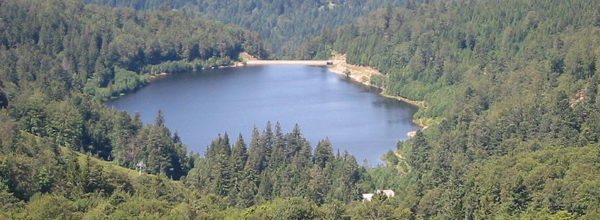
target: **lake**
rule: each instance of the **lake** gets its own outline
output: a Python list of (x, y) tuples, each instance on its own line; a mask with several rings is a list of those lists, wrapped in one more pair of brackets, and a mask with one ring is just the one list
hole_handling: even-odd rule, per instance
[(183, 142), (193, 152), (204, 152), (211, 141), (219, 134), (228, 133), (233, 143), (238, 133), (242, 133), (246, 142), (249, 143), (253, 127), (263, 130), (267, 121), (280, 122), (285, 133), (289, 132), (295, 124), (299, 124), (303, 134), (314, 147), (319, 140), (328, 137), (336, 150), (351, 152), (360, 164), (366, 159), (370, 165), (381, 163), (380, 156), (389, 150), (396, 149), (396, 141), (407, 139), (407, 132), (419, 129), (412, 122), (412, 117), (418, 108), (403, 102), (379, 96), (377, 90), (349, 80), (345, 77), (331, 72), (325, 67), (318, 66), (272, 65), (270, 66), (251, 66), (210, 70), (194, 73), (178, 74), (156, 81), (137, 91), (106, 103), (106, 105), (132, 113), (139, 112), (144, 123), (153, 123), (158, 110), (163, 110), (167, 127), (178, 132)]

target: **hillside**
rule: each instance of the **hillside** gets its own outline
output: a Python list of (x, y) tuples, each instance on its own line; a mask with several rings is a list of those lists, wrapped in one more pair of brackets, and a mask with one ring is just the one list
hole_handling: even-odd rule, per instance
[[(0, 0), (0, 173), (0, 219), (578, 219), (600, 219), (600, 32), (600, 5), (594, 0), (492, 0), (443, 1), (419, 4), (377, 0), (363, 1), (143, 1), (87, 1), (110, 6), (127, 6), (146, 11), (89, 5), (77, 0)], [(385, 94), (427, 103), (415, 116), (429, 126), (383, 156), (388, 165), (371, 168), (360, 166), (351, 154), (334, 151), (328, 138), (310, 146), (297, 125), (290, 133), (283, 133), (278, 122), (252, 131), (252, 136), (230, 139), (227, 132), (214, 138), (202, 156), (188, 151), (177, 133), (166, 128), (164, 115), (159, 110), (153, 124), (143, 124), (139, 116), (106, 108), (101, 101), (135, 90), (157, 74), (199, 71), (253, 57), (260, 59), (270, 56), (259, 34), (233, 25), (198, 18), (196, 14), (253, 29), (268, 39), (279, 56), (327, 59), (333, 54), (345, 54), (349, 64), (374, 71), (369, 82), (384, 89)], [(371, 202), (362, 202), (360, 194), (381, 189), (394, 189), (396, 196), (374, 195)], [(324, 28), (352, 22), (359, 15), (367, 15), (355, 22), (334, 29)], [(141, 175), (135, 171), (140, 161), (146, 164)]]
[[(189, 155), (185, 145), (160, 122), (164, 120), (159, 112), (156, 125), (143, 125), (139, 118), (108, 109), (99, 100), (133, 90), (146, 83), (149, 76), (160, 71), (176, 72), (231, 63), (238, 54), (245, 51), (260, 57), (261, 47), (256, 34), (235, 27), (190, 17), (174, 12), (138, 13), (132, 10), (114, 10), (96, 6), (87, 6), (78, 1), (62, 0), (45, 1), (33, 0), (8, 0), (0, 3), (0, 124), (0, 218), (59, 219), (81, 218), (83, 214), (90, 215), (139, 216), (166, 215), (170, 209), (195, 195), (181, 185), (167, 179), (181, 179), (193, 166), (195, 155)], [(132, 168), (140, 161), (147, 163), (146, 172), (162, 176), (144, 175), (133, 178), (135, 172), (117, 166)], [(80, 153), (111, 161), (112, 166), (93, 158), (83, 161)]]
[(420, 109), (416, 117), (422, 119), (435, 119), (433, 124), (410, 140), (398, 144), (399, 158), (390, 153), (385, 157), (404, 172), (409, 183), (403, 186), (402, 196), (409, 199), (399, 206), (409, 209), (415, 216), (427, 218), (543, 218), (553, 214), (571, 217), (598, 218), (600, 179), (588, 175), (599, 171), (600, 109), (598, 85), (600, 81), (600, 9), (596, 1), (586, 0), (562, 1), (447, 1), (420, 5), (414, 9), (397, 8), (377, 11), (354, 24), (347, 25), (313, 38), (304, 45), (310, 53), (305, 54), (305, 58), (322, 58), (334, 53), (346, 54), (348, 63), (373, 67), (382, 72), (383, 76), (373, 75), (371, 82), (384, 87), (387, 94), (426, 102), (429, 107)]
[[(346, 153), (334, 155), (329, 141), (325, 140), (312, 147), (297, 128), (290, 134), (282, 134), (278, 123), (272, 131), (269, 123), (261, 134), (256, 128), (247, 146), (240, 136), (232, 146), (226, 134), (215, 138), (205, 156), (189, 152), (176, 133), (172, 133), (165, 125), (163, 114), (159, 111), (153, 124), (143, 124), (139, 116), (106, 108), (101, 101), (141, 87), (155, 74), (196, 71), (239, 61), (239, 54), (260, 58), (265, 55), (261, 42), (256, 33), (172, 11), (137, 12), (130, 9), (111, 9), (82, 3), (74, 0), (9, 0), (0, 2), (0, 83), (0, 219), (159, 219), (221, 219), (229, 216), (282, 217), (297, 218), (321, 216), (328, 208), (318, 208), (317, 204), (337, 202), (335, 207), (354, 201), (360, 191), (374, 189), (366, 181), (367, 171), (358, 165), (354, 157)], [(142, 162), (147, 166), (140, 167), (145, 174), (140, 175), (135, 171)]]
[(414, 1), (396, 0), (339, 0), (335, 1), (315, 0), (305, 0), (301, 1), (289, 0), (239, 0), (229, 1), (207, 0), (185, 0), (163, 1), (131, 0), (120, 1), (102, 0), (86, 0), (87, 3), (103, 5), (113, 7), (127, 7), (139, 10), (156, 10), (175, 9), (202, 17), (240, 26), (259, 33), (271, 50), (273, 58), (293, 58), (299, 55), (298, 49), (308, 36), (318, 34), (321, 30), (325, 30), (353, 22), (357, 18), (365, 15), (374, 10), (386, 7), (410, 6), (415, 5)]

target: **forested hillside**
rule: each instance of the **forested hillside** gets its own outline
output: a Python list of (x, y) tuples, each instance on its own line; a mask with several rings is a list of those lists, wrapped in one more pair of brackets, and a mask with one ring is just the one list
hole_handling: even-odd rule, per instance
[[(111, 200), (112, 206), (126, 201), (133, 203), (143, 201), (147, 204), (162, 205), (185, 198), (169, 199), (188, 192), (180, 183), (171, 183), (167, 178), (180, 179), (193, 167), (194, 161), (178, 138), (165, 127), (160, 112), (155, 125), (143, 125), (139, 118), (105, 108), (98, 100), (132, 90), (146, 83), (149, 75), (162, 71), (174, 72), (226, 64), (237, 58), (238, 53), (245, 51), (260, 56), (262, 52), (257, 34), (236, 28), (185, 16), (175, 12), (155, 12), (141, 14), (129, 9), (112, 10), (96, 6), (87, 6), (78, 1), (58, 0), (47, 1), (29, 0), (0, 1), (0, 110), (0, 218), (12, 217), (37, 219), (49, 217), (63, 219), (78, 218), (70, 214), (86, 212), (95, 207), (102, 213), (102, 203)], [(132, 179), (131, 172), (118, 172), (98, 166), (99, 160), (84, 160), (73, 151), (80, 151), (132, 169), (140, 160), (148, 164), (143, 172), (160, 174), (164, 177), (149, 176)], [(138, 215), (132, 212), (120, 216)]]
[[(256, 34), (236, 28), (189, 17), (173, 12), (138, 13), (129, 9), (108, 9), (96, 6), (87, 6), (80, 2), (67, 0), (43, 1), (34, 0), (22, 1), (11, 0), (2, 2), (0, 9), (0, 64), (0, 90), (7, 126), (19, 130), (5, 133), (8, 141), (23, 132), (42, 138), (48, 138), (58, 145), (89, 153), (105, 159), (117, 161), (121, 165), (133, 168), (135, 162), (155, 157), (156, 163), (148, 164), (153, 173), (163, 172), (176, 179), (186, 174), (188, 155), (176, 134), (171, 134), (162, 123), (162, 116), (160, 112), (155, 126), (143, 126), (139, 118), (107, 109), (98, 101), (135, 89), (147, 82), (150, 75), (165, 71), (173, 73), (217, 65), (229, 64), (242, 51), (258, 54), (262, 52)], [(160, 149), (154, 149), (153, 145), (159, 145)]]
[[(51, 90), (42, 92), (49, 95), (62, 95), (69, 94), (68, 90), (73, 89), (102, 98), (108, 97), (135, 89), (147, 81), (148, 75), (163, 72), (173, 73), (227, 64), (236, 59), (239, 53), (245, 51), (258, 56), (266, 56), (256, 33), (245, 31), (239, 28), (190, 17), (172, 11), (152, 12), (141, 14), (129, 9), (119, 9), (111, 10), (96, 6), (85, 6), (77, 0), (61, 1), (3, 1), (1, 10), (2, 16), (0, 42), (2, 46), (2, 77), (4, 92), (14, 95), (16, 90), (30, 90), (24, 82), (52, 81), (44, 78), (63, 78), (52, 82), (64, 84), (51, 86), (45, 85), (36, 88)], [(41, 72), (50, 72), (50, 74), (36, 74)]]
[(600, 79), (600, 4), (593, 0), (551, 1), (539, 0), (507, 1), (445, 1), (421, 5), (413, 9), (400, 8), (381, 10), (356, 23), (323, 33), (305, 44), (306, 58), (326, 58), (333, 51), (346, 54), (350, 63), (375, 67), (386, 75), (371, 79), (373, 83), (384, 88), (385, 93), (426, 101), (427, 107), (420, 110), (416, 117), (436, 119), (409, 141), (399, 143), (398, 152), (401, 157), (387, 156), (406, 176), (402, 178), (408, 181), (399, 195), (406, 200), (399, 206), (410, 210), (414, 216), (427, 218), (436, 217), (455, 219), (506, 218), (545, 218), (549, 215), (598, 219), (600, 214), (600, 97), (598, 86)]
[(334, 1), (326, 0), (241, 0), (230, 1), (208, 0), (178, 0), (164, 1), (142, 0), (121, 0), (117, 1), (107, 0), (86, 0), (87, 3), (103, 5), (113, 7), (128, 7), (140, 10), (160, 10), (175, 9), (202, 17), (238, 25), (247, 29), (259, 32), (274, 53), (272, 57), (292, 57), (298, 55), (297, 49), (305, 40), (309, 36), (317, 34), (323, 29), (330, 29), (340, 25), (350, 23), (374, 10), (386, 7), (395, 7), (407, 5), (410, 7), (415, 5), (415, 1), (395, 0), (338, 0)]
[[(153, 124), (143, 124), (138, 114), (133, 116), (107, 108), (102, 104), (102, 100), (137, 88), (145, 84), (152, 75), (161, 72), (199, 71), (204, 68), (230, 64), (242, 51), (261, 58), (265, 53), (257, 34), (234, 27), (187, 16), (174, 11), (138, 12), (128, 9), (110, 9), (70, 0), (0, 0), (0, 136), (0, 219), (159, 219), (283, 218), (287, 219), (338, 218), (349, 213), (345, 211), (347, 203), (355, 203), (360, 193), (377, 189), (366, 169), (359, 166), (352, 155), (332, 151), (333, 147), (326, 139), (312, 146), (303, 137), (298, 126), (285, 135), (277, 123), (273, 130), (269, 123), (261, 134), (255, 129), (247, 144), (240, 135), (232, 145), (227, 134), (217, 137), (208, 147), (205, 156), (189, 152), (178, 136), (166, 127), (164, 115), (159, 111)], [(377, 172), (391, 172), (383, 168), (373, 169), (373, 179), (383, 179)]]
[[(498, 1), (474, 0), (402, 5), (395, 1), (272, 1), (93, 1), (112, 6), (129, 6), (139, 9), (166, 9), (192, 7), (187, 11), (164, 10), (141, 12), (126, 8), (111, 9), (74, 0), (1, 0), (0, 8), (0, 219), (327, 219), (520, 219), (600, 219), (600, 7), (595, 0), (508, 0)], [(143, 124), (138, 116), (105, 108), (101, 101), (136, 89), (148, 82), (153, 75), (163, 72), (177, 73), (230, 64), (243, 51), (259, 57), (269, 56), (257, 33), (187, 15), (196, 13), (252, 28), (278, 44), (291, 45), (273, 48), (281, 54), (311, 58), (328, 58), (332, 52), (346, 54), (350, 63), (375, 67), (385, 74), (370, 80), (387, 93), (427, 102), (416, 117), (431, 119), (428, 127), (384, 157), (390, 167), (359, 167), (353, 155), (335, 151), (327, 139), (311, 145), (302, 135), (298, 126), (286, 134), (277, 124), (253, 131), (251, 137), (220, 135), (207, 145), (206, 155), (189, 153), (177, 134), (167, 128), (162, 113), (158, 112), (154, 124)], [(382, 8), (353, 24), (325, 30), (298, 47), (304, 36), (347, 22), (375, 8)], [(397, 195), (391, 199), (378, 193), (370, 203), (360, 201), (360, 193), (372, 192), (377, 189), (393, 189)]]

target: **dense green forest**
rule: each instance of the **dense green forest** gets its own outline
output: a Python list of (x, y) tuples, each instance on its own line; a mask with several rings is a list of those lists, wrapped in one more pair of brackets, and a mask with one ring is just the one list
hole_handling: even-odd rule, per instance
[(298, 48), (309, 36), (317, 34), (324, 29), (330, 29), (340, 25), (350, 23), (374, 10), (386, 7), (414, 6), (416, 1), (408, 0), (304, 0), (238, 0), (230, 1), (208, 0), (172, 0), (168, 1), (148, 0), (84, 0), (88, 3), (103, 5), (113, 7), (127, 7), (142, 10), (160, 10), (175, 9), (206, 18), (221, 21), (225, 23), (235, 24), (248, 29), (259, 32), (272, 52), (272, 57), (295, 57), (299, 55)]
[[(600, 219), (600, 54), (600, 7), (595, 0), (548, 1), (544, 0), (488, 0), (444, 1), (421, 4), (376, 1), (304, 2), (244, 2), (126, 1), (120, 3), (139, 9), (167, 9), (194, 6), (188, 11), (161, 10), (141, 12), (123, 8), (110, 9), (73, 0), (2, 0), (0, 6), (0, 219), (349, 219)], [(207, 145), (206, 154), (189, 153), (177, 134), (166, 128), (164, 115), (158, 111), (154, 124), (143, 124), (139, 116), (106, 108), (101, 101), (138, 88), (148, 82), (155, 73), (167, 72), (174, 73), (231, 64), (244, 51), (261, 58), (269, 55), (257, 33), (191, 16), (197, 12), (258, 31), (273, 42), (289, 45), (274, 49), (279, 55), (327, 58), (334, 52), (347, 54), (348, 62), (375, 67), (385, 74), (370, 80), (389, 94), (427, 101), (415, 117), (432, 119), (427, 129), (417, 132), (414, 138), (398, 143), (398, 150), (385, 155), (388, 166), (372, 168), (359, 166), (351, 154), (335, 152), (327, 138), (312, 145), (302, 136), (299, 125), (286, 134), (278, 123), (254, 130), (251, 137), (220, 135)], [(370, 202), (361, 202), (359, 195), (377, 189), (393, 189), (397, 196), (390, 198), (379, 194)], [(322, 31), (299, 46), (284, 41), (304, 42), (304, 36), (344, 23), (351, 23), (354, 17), (384, 7), (354, 23)], [(289, 26), (291, 22), (300, 20), (307, 26)], [(118, 7), (117, 1), (94, 2)], [(251, 14), (239, 13), (235, 10), (249, 10)]]
[[(139, 116), (106, 108), (101, 102), (107, 98), (144, 86), (152, 75), (164, 71), (174, 73), (230, 64), (242, 51), (260, 57), (266, 55), (257, 33), (184, 15), (174, 11), (138, 12), (131, 9), (110, 9), (69, 0), (8, 0), (0, 2), (0, 142), (0, 219), (122, 219), (135, 217), (142, 219), (167, 218), (171, 219), (272, 218), (338, 218), (349, 213), (344, 211), (348, 203), (356, 203), (360, 192), (375, 190), (371, 175), (348, 153), (334, 153), (331, 144), (325, 139), (312, 147), (303, 137), (297, 125), (288, 135), (282, 132), (279, 123), (273, 129), (269, 123), (260, 135), (256, 128), (247, 146), (240, 135), (232, 146), (227, 134), (217, 137), (208, 147), (204, 156), (189, 152), (178, 136), (167, 128), (163, 114), (159, 111), (153, 124), (143, 124)], [(376, 172), (391, 172), (383, 167)], [(376, 173), (374, 179), (382, 179)]]
[(536, 219), (554, 215), (600, 219), (600, 100), (600, 4), (592, 0), (552, 1), (538, 0), (499, 1), (444, 1), (420, 5), (415, 8), (389, 8), (378, 11), (356, 23), (325, 32), (304, 44), (306, 58), (326, 58), (333, 52), (346, 54), (349, 63), (374, 67), (385, 74), (370, 80), (384, 89), (385, 93), (426, 101), (427, 105), (415, 117), (434, 119), (430, 126), (408, 141), (397, 144), (400, 158), (390, 154), (385, 157), (406, 175), (407, 184), (401, 186), (400, 194), (405, 200), (401, 207), (408, 208), (415, 217), (460, 219), (513, 218)]
[[(130, 9), (119, 9), (111, 10), (96, 6), (86, 6), (78, 1), (2, 1), (2, 12), (0, 43), (2, 47), (2, 79), (5, 92), (12, 96), (18, 90), (34, 91), (25, 87), (29, 81), (51, 81), (43, 78), (63, 78), (52, 83), (61, 83), (62, 85), (46, 85), (40, 88), (46, 94), (52, 96), (64, 96), (70, 90), (75, 90), (101, 98), (105, 98), (135, 89), (147, 81), (149, 75), (164, 72), (175, 73), (228, 64), (238, 58), (239, 53), (245, 51), (260, 57), (266, 56), (257, 34), (232, 26), (219, 24), (169, 11), (142, 13), (137, 13)], [(43, 71), (51, 72), (51, 74), (35, 74)]]

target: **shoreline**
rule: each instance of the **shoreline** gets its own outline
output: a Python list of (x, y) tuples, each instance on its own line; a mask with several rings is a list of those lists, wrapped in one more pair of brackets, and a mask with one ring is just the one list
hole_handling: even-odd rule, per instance
[[(247, 66), (272, 65), (298, 65), (321, 66), (325, 66), (332, 73), (348, 77), (351, 80), (366, 86), (372, 87), (382, 90), (377, 94), (383, 97), (397, 100), (419, 108), (427, 108), (426, 102), (412, 100), (405, 97), (386, 94), (385, 89), (371, 83), (371, 76), (376, 75), (383, 76), (383, 74), (372, 67), (349, 64), (346, 61), (346, 55), (336, 55), (328, 60), (259, 60), (246, 53), (240, 54), (241, 61), (237, 61), (230, 65), (207, 68), (202, 68), (202, 70), (220, 69), (227, 68), (235, 68)], [(426, 121), (432, 120), (427, 118), (415, 119), (413, 116), (412, 123), (422, 130), (427, 129), (429, 125)], [(160, 80), (173, 74), (170, 73), (161, 72), (163, 73), (156, 74), (149, 76), (147, 84), (155, 81)], [(416, 134), (416, 130), (408, 132), (406, 134), (410, 139)]]
[[(246, 53), (240, 54), (240, 61), (234, 61), (231, 65), (206, 68), (202, 68), (202, 70), (209, 70), (229, 68), (235, 68), (247, 66), (270, 65), (298, 65), (321, 66), (325, 66), (332, 73), (347, 77), (353, 81), (369, 87), (380, 89), (379, 95), (383, 97), (397, 100), (416, 107), (419, 109), (427, 108), (427, 105), (425, 101), (416, 101), (400, 96), (395, 96), (387, 94), (384, 88), (382, 88), (371, 83), (371, 77), (374, 75), (385, 76), (373, 67), (355, 65), (346, 63), (346, 55), (335, 55), (329, 60), (259, 60)], [(411, 121), (417, 128), (416, 130), (407, 132), (405, 135), (410, 139), (416, 135), (417, 131), (426, 129), (436, 121), (432, 118), (415, 118), (414, 115)], [(146, 83), (147, 84), (163, 79), (172, 75), (172, 73), (163, 72), (148, 76)]]
[[(382, 91), (378, 94), (380, 95), (387, 98), (395, 99), (420, 108), (426, 108), (425, 102), (423, 101), (417, 101), (406, 98), (407, 97), (388, 95), (390, 94), (385, 93), (385, 89), (374, 85), (369, 82), (371, 81), (365, 81), (364, 79), (360, 79), (355, 75), (350, 74), (349, 78), (356, 82), (360, 83), (364, 85), (376, 88), (381, 90)], [(328, 69), (332, 72), (341, 75), (346, 76), (346, 74), (342, 71), (333, 67), (329, 67)], [(358, 68), (363, 68), (359, 66)], [(352, 64), (348, 64), (346, 65), (350, 65)], [(424, 126), (419, 126), (422, 127)]]
[[(378, 75), (383, 76), (383, 74), (377, 70), (371, 67), (365, 66), (360, 66), (346, 63), (345, 55), (334, 56), (334, 60), (341, 60), (337, 63), (328, 67), (329, 71), (340, 75), (345, 76), (354, 81), (362, 84), (368, 86), (380, 89), (382, 91), (377, 94), (383, 97), (394, 99), (414, 106), (418, 108), (427, 108), (426, 102), (422, 101), (417, 101), (406, 98), (406, 97), (390, 95), (385, 92), (385, 89), (372, 84), (370, 80), (372, 75)], [(428, 128), (428, 123), (426, 123), (427, 119), (415, 119), (413, 116), (412, 123), (421, 129), (418, 130), (423, 130)], [(411, 131), (406, 134), (411, 139), (416, 133), (416, 131)]]

